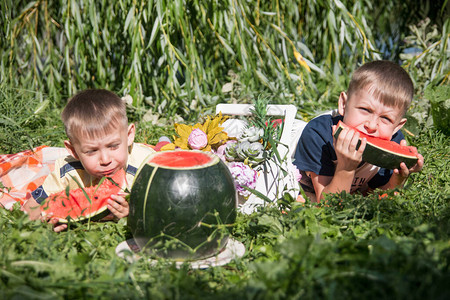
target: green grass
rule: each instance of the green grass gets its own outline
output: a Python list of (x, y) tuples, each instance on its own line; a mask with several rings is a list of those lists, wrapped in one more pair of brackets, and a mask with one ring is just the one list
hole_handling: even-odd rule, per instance
[[(277, 1), (195, 1), (186, 5), (180, 1), (117, 1), (113, 4), (103, 1), (44, 1), (30, 2), (6, 0), (0, 3), (0, 46), (0, 154), (14, 153), (41, 145), (62, 146), (65, 136), (59, 114), (66, 100), (77, 91), (90, 87), (107, 88), (121, 95), (133, 95), (133, 105), (128, 112), (129, 120), (137, 124), (136, 142), (155, 144), (161, 135), (173, 135), (173, 121), (194, 123), (205, 113), (211, 113), (218, 102), (249, 103), (259, 95), (269, 96), (271, 103), (294, 104), (299, 108), (298, 118), (307, 120), (319, 112), (335, 106), (339, 93), (347, 87), (351, 73), (360, 62), (383, 56), (394, 61), (402, 59), (415, 84), (416, 95), (406, 128), (416, 136), (407, 138), (426, 157), (423, 172), (411, 176), (403, 189), (389, 192), (387, 197), (379, 199), (378, 193), (365, 197), (345, 194), (328, 197), (322, 205), (284, 203), (291, 208), (285, 214), (275, 207), (264, 209), (250, 216), (240, 214), (231, 231), (233, 238), (245, 244), (247, 254), (226, 266), (194, 271), (186, 265), (178, 269), (169, 261), (161, 260), (153, 266), (144, 259), (131, 264), (115, 255), (115, 246), (131, 237), (125, 221), (81, 224), (57, 235), (48, 224), (28, 220), (17, 204), (12, 211), (0, 209), (0, 299), (346, 299), (450, 299), (450, 238), (449, 137), (433, 128), (428, 102), (423, 95), (425, 87), (448, 84), (448, 38), (449, 26), (447, 1), (405, 2), (388, 1), (381, 7), (368, 0), (323, 2), (299, 0)], [(294, 50), (300, 52), (313, 70), (309, 73), (294, 59)], [(405, 47), (414, 47), (423, 50), (422, 55), (402, 55)], [(159, 117), (154, 124), (147, 120), (150, 115)], [(430, 16), (431, 23), (420, 21), (424, 16)]]
[(10, 153), (14, 153), (39, 146), (45, 144), (51, 146), (63, 146), (62, 142), (65, 137), (64, 129), (59, 115), (60, 111), (54, 108), (51, 99), (39, 92), (35, 92), (21, 88), (14, 88), (1, 82), (0, 87), (0, 154)]
[[(284, 213), (275, 207), (264, 209), (250, 216), (239, 214), (236, 224), (231, 230), (233, 238), (245, 244), (247, 254), (226, 266), (193, 271), (186, 264), (178, 270), (171, 261), (161, 260), (154, 266), (144, 259), (130, 264), (115, 255), (115, 246), (131, 237), (125, 221), (81, 224), (57, 235), (49, 225), (36, 221), (29, 221), (17, 204), (12, 211), (0, 209), (0, 299), (143, 299), (378, 299), (448, 299), (450, 295), (450, 238), (449, 137), (437, 131), (431, 126), (422, 125), (416, 136), (408, 139), (425, 156), (425, 166), (422, 172), (411, 176), (402, 190), (388, 192), (387, 197), (380, 200), (377, 192), (366, 197), (345, 194), (328, 197), (322, 205), (290, 203), (291, 209)], [(49, 106), (38, 114), (33, 113), (42, 101), (34, 93), (2, 87), (1, 91), (7, 100), (1, 102), (3, 110), (0, 143), (2, 152), (21, 150), (42, 143), (57, 145), (65, 138), (58, 119), (60, 109)], [(139, 122), (137, 141), (155, 143), (161, 134), (168, 134), (172, 129)], [(139, 121), (134, 112), (130, 112), (132, 121)]]

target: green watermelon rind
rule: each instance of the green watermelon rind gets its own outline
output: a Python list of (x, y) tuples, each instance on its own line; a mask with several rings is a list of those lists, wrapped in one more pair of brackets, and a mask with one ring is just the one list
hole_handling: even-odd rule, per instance
[[(58, 218), (58, 222), (64, 224), (66, 224), (70, 222), (85, 222), (90, 220), (93, 221), (97, 221), (102, 219), (108, 215), (110, 214), (110, 212), (106, 205), (97, 210), (87, 215), (78, 217), (78, 218), (73, 219), (75, 218), (68, 217), (68, 219), (60, 218)], [(45, 213), (42, 214), (45, 216)]]
[[(236, 218), (237, 210), (236, 193), (231, 175), (227, 176), (219, 175), (230, 171), (216, 155), (210, 155), (213, 161), (206, 163), (200, 167), (195, 166), (187, 168), (183, 167), (178, 168), (157, 166), (150, 163), (143, 164), (137, 172), (130, 196), (130, 213), (128, 219), (128, 225), (133, 236), (140, 249), (149, 254), (181, 261), (186, 261), (206, 258), (217, 254), (226, 246), (229, 235), (228, 229), (220, 234), (213, 229), (198, 224), (199, 213), (193, 213), (193, 210), (205, 212), (210, 211), (201, 217), (202, 222), (213, 225), (217, 222), (216, 218), (220, 218), (220, 223), (234, 223)], [(210, 208), (205, 207), (204, 211), (197, 205), (184, 206), (189, 202), (177, 203), (164, 195), (170, 194), (167, 183), (169, 178), (183, 174), (189, 178), (200, 178), (208, 167), (210, 176), (204, 180), (218, 180), (224, 184), (228, 182), (229, 189), (222, 190), (224, 199), (230, 199), (233, 203), (233, 209), (227, 212), (229, 202), (224, 202), (223, 206), (216, 207), (218, 215), (213, 217)], [(212, 185), (210, 190), (199, 189), (196, 197), (221, 198), (217, 193), (216, 185)], [(166, 249), (164, 245), (167, 239), (177, 244), (174, 248)], [(139, 181), (140, 177), (148, 179), (145, 181)], [(172, 218), (179, 218), (175, 224)], [(170, 199), (162, 202), (161, 199)], [(158, 195), (153, 197), (149, 195)]]
[[(362, 159), (366, 162), (377, 166), (382, 168), (391, 169), (398, 169), (403, 161), (409, 169), (417, 163), (418, 159), (416, 156), (411, 155), (407, 155), (396, 153), (392, 151), (387, 150), (377, 146), (371, 143), (369, 138), (367, 140), (366, 147), (363, 153)], [(336, 130), (334, 137), (337, 138), (344, 127), (340, 123), (339, 126)], [(357, 150), (361, 143), (361, 138), (357, 145)]]
[[(92, 221), (97, 221), (102, 219), (108, 215), (110, 214), (110, 212), (106, 205), (105, 205), (98, 210), (90, 213), (86, 215), (80, 216), (77, 218), (73, 218), (69, 216), (65, 219), (66, 218), (56, 218), (58, 219), (58, 223), (66, 224), (70, 222), (83, 222), (91, 220)], [(46, 214), (45, 209), (41, 212), (42, 216), (46, 217)]]

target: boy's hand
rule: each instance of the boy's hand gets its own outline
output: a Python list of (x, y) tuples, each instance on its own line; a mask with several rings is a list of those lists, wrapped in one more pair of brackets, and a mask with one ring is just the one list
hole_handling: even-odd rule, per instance
[(128, 216), (129, 212), (129, 205), (125, 197), (128, 194), (122, 192), (117, 195), (111, 195), (111, 199), (108, 200), (108, 204), (107, 206), (111, 213), (118, 218), (122, 218)]
[(40, 206), (31, 196), (32, 195), (27, 195), (27, 200), (24, 204), (21, 209), (23, 211), (29, 216), (30, 220), (38, 220), (38, 219), (43, 222), (48, 222), (48, 223), (53, 225), (53, 230), (56, 232), (60, 232), (67, 229), (67, 224), (58, 223), (58, 219), (54, 218), (50, 215), (43, 216), (41, 213)]
[[(356, 149), (359, 139), (359, 133), (353, 130), (348, 128), (344, 128), (337, 138), (338, 139), (334, 138), (334, 145), (337, 158), (337, 169), (348, 171), (355, 171), (362, 160), (362, 155), (364, 151), (366, 144), (366, 140), (364, 137), (361, 141), (361, 145), (357, 151)], [(333, 136), (335, 132), (337, 127), (335, 124), (333, 127)]]
[[(424, 160), (423, 155), (419, 154), (417, 155), (418, 159), (417, 163), (412, 167), (409, 170), (404, 162), (400, 163), (400, 168), (398, 169), (394, 169), (391, 178), (387, 184), (384, 186), (380, 188), (385, 189), (391, 189), (402, 186), (408, 177), (411, 173), (418, 172), (422, 170), (424, 164)], [(402, 140), (399, 145), (406, 146), (406, 141)]]
[[(417, 155), (418, 159), (417, 163), (412, 167), (409, 170), (406, 165), (406, 164), (402, 162), (399, 169), (394, 169), (393, 172), (393, 176), (397, 176), (401, 178), (402, 179), (406, 179), (410, 174), (416, 172), (420, 172), (422, 169), (424, 164), (424, 160), (423, 155), (419, 154)], [(407, 146), (406, 140), (402, 140), (400, 143), (401, 146)]]
[(67, 224), (61, 223), (58, 222), (58, 219), (54, 218), (49, 218), (47, 222), (53, 225), (53, 231), (58, 233), (59, 232), (66, 230), (68, 226)]
[(49, 223), (50, 224), (53, 226), (53, 231), (58, 233), (59, 232), (66, 230), (68, 227), (68, 225), (63, 223), (59, 223), (59, 220), (56, 218), (52, 218), (53, 214), (54, 213), (52, 213), (45, 215), (41, 215), (39, 218), (40, 221)]

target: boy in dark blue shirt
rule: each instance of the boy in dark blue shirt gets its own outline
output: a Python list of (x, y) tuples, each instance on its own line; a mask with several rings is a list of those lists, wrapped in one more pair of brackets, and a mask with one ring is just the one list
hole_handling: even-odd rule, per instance
[(366, 138), (362, 139), (361, 145), (357, 151), (356, 146), (359, 139), (359, 133), (351, 129), (344, 129), (337, 139), (332, 138), (340, 119), (347, 125), (371, 136), (392, 140), (402, 145), (407, 145), (403, 135), (400, 130), (406, 122), (405, 113), (409, 107), (414, 94), (413, 84), (407, 72), (398, 65), (388, 61), (375, 61), (366, 64), (356, 70), (349, 85), (347, 93), (343, 92), (339, 96), (338, 114), (320, 116), (310, 121), (303, 131), (296, 149), (294, 163), (302, 174), (301, 185), (305, 192), (311, 200), (319, 202), (323, 195), (329, 193), (338, 193), (344, 191), (351, 193), (358, 191), (364, 193), (376, 188), (389, 189), (402, 186), (411, 172), (418, 172), (422, 169), (424, 161), (422, 155), (418, 154), (418, 161), (416, 165), (409, 169), (402, 162), (398, 169), (390, 170), (378, 167), (362, 161), (362, 154), (366, 145)]

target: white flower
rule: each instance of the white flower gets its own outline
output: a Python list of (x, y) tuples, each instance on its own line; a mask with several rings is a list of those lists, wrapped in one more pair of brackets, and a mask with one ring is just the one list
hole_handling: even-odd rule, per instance
[(131, 95), (127, 95), (129, 94), (125, 95), (125, 96), (121, 98), (127, 105), (131, 106), (133, 102), (133, 97), (132, 99)]
[(264, 135), (264, 131), (262, 128), (258, 128), (254, 126), (251, 127), (247, 128), (246, 128), (243, 133), (240, 139), (240, 141), (256, 142), (260, 140), (263, 136)]

